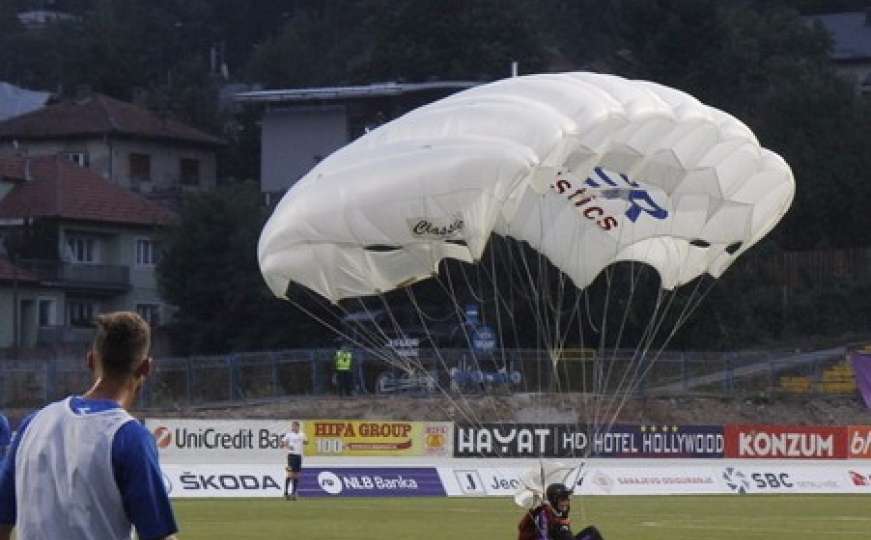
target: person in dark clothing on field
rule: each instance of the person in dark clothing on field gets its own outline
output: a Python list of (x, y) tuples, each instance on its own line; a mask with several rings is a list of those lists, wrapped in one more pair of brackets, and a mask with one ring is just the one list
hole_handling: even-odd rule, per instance
[(589, 526), (575, 535), (571, 532), (571, 525), (569, 517), (571, 491), (564, 484), (556, 483), (548, 486), (546, 490), (546, 501), (525, 513), (518, 527), (518, 540), (605, 540), (600, 532), (593, 526)]

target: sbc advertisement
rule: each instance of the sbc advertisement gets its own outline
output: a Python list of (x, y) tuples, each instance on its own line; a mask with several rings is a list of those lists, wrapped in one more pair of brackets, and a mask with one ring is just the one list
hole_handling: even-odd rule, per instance
[(726, 457), (748, 459), (844, 459), (848, 456), (846, 427), (798, 426), (742, 425), (727, 425), (725, 429), (726, 439)]
[(453, 424), (449, 422), (433, 422), (330, 420), (310, 420), (305, 423), (305, 432), (309, 441), (304, 453), (308, 456), (423, 456), (450, 457), (452, 448)]
[[(795, 493), (871, 493), (871, 468), (863, 470), (843, 464), (828, 462), (804, 464), (782, 461), (749, 462), (745, 461), (700, 459), (675, 461), (651, 460), (609, 460), (588, 461), (578, 476), (566, 476), (576, 495), (603, 495), (614, 496), (637, 495), (772, 494)], [(438, 468), (448, 496), (511, 496), (522, 487), (521, 479), (530, 472), (530, 468), (517, 465), (497, 468), (481, 466)]]

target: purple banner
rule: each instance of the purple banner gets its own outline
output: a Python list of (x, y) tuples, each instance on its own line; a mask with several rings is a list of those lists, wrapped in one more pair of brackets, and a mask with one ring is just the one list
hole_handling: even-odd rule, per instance
[(704, 425), (687, 425), (658, 424), (654, 425), (616, 425), (605, 431), (594, 432), (589, 443), (591, 448), (590, 456), (597, 457), (640, 458), (723, 458), (725, 445), (722, 426)]
[(498, 424), (494, 423), (474, 426), (456, 425), (454, 440), (454, 457), (458, 458), (577, 457), (642, 458), (723, 458), (725, 444), (722, 426), (708, 425), (615, 425), (607, 429), (600, 426), (562, 424)]
[(445, 490), (436, 468), (377, 468), (373, 467), (357, 468), (333, 467), (335, 468), (305, 468), (301, 480), (299, 492), (302, 497), (334, 496), (347, 497), (397, 497), (420, 496), (446, 496)]
[(867, 407), (871, 409), (871, 350), (867, 350), (853, 351), (849, 355), (855, 376), (856, 384), (864, 400)]

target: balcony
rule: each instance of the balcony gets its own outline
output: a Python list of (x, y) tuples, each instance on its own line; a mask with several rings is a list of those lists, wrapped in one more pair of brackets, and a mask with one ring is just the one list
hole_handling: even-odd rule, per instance
[(33, 273), (45, 284), (58, 286), (68, 289), (73, 289), (91, 292), (120, 293), (131, 289), (130, 272), (129, 267), (118, 265), (88, 264), (46, 260), (19, 260), (17, 264)]
[(88, 344), (93, 338), (94, 332), (94, 328), (88, 327), (64, 326), (50, 326), (37, 329), (37, 333), (36, 346), (76, 345)]

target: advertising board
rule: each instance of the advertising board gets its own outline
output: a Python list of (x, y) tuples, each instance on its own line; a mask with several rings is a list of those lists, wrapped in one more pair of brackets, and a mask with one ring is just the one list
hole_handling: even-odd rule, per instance
[(453, 425), (448, 422), (364, 421), (350, 420), (312, 420), (305, 423), (305, 432), (310, 442), (305, 451), (306, 456), (422, 456), (449, 457), (452, 449)]
[(851, 459), (871, 459), (871, 426), (848, 426), (847, 433), (848, 457)]
[(290, 420), (274, 420), (237, 419), (231, 420), (155, 418), (147, 418), (144, 424), (155, 438), (161, 462), (169, 464), (177, 463), (182, 464), (226, 463), (247, 464), (280, 463), (284, 460), (285, 452), (281, 447), (281, 436), (290, 429)]
[(571, 424), (495, 424), (470, 426), (456, 425), (454, 437), (454, 456), (460, 458), (511, 458), (534, 457), (565, 458), (579, 457), (660, 458), (723, 458), (725, 444), (722, 426), (654, 425), (616, 425), (606, 429), (594, 429), (590, 426)]
[[(689, 461), (672, 462), (639, 460), (635, 461), (597, 460), (587, 463), (579, 476), (567, 476), (575, 493), (581, 495), (671, 495), (813, 493), (840, 493), (871, 492), (871, 469), (851, 472), (848, 465), (829, 462), (795, 465), (787, 461), (750, 462), (744, 461), (700, 459)], [(531, 463), (528, 467), (514, 465), (505, 467), (472, 466), (440, 467), (439, 471), (448, 496), (511, 496), (522, 487), (521, 479), (535, 464)]]
[[(445, 496), (445, 491), (435, 467), (381, 467), (334, 467), (330, 468), (315, 467), (303, 469), (298, 494), (302, 497), (384, 497)], [(217, 464), (213, 465), (163, 465), (164, 484), (171, 498), (198, 497), (202, 498), (229, 497), (283, 497), (285, 473), (282, 466)]]
[(725, 429), (726, 441), (726, 457), (748, 459), (845, 459), (847, 455), (847, 427), (801, 426), (738, 425), (726, 425)]
[[(290, 420), (268, 420), (246, 419), (224, 420), (148, 418), (145, 425), (155, 438), (162, 462), (170, 464), (234, 463), (243, 464), (282, 463), (285, 453), (281, 446), (281, 438), (290, 428)], [(299, 422), (309, 441), (304, 450), (306, 456), (420, 456), (449, 457), (452, 449), (453, 425), (447, 422), (348, 421), (344, 420), (308, 420)]]
[(328, 497), (332, 496), (353, 497), (399, 497), (422, 496), (446, 496), (445, 490), (435, 467), (408, 467), (386, 468), (364, 467), (353, 468), (341, 467), (306, 469), (299, 486), (299, 494), (304, 497)]

